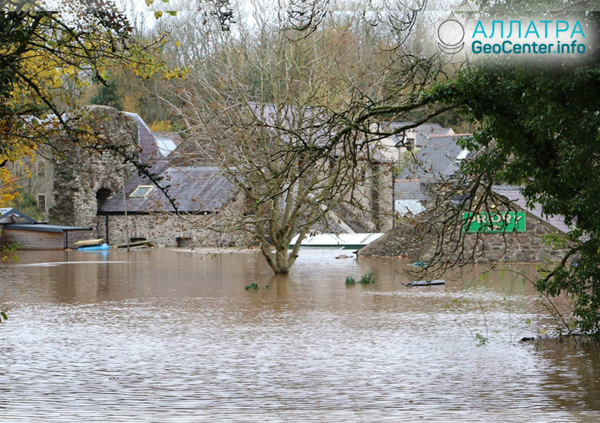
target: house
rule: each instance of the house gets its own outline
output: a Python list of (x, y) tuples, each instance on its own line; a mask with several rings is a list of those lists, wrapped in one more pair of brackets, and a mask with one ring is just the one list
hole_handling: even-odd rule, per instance
[(130, 179), (122, 190), (101, 205), (98, 212), (99, 237), (104, 237), (110, 245), (126, 243), (128, 232), (130, 240), (146, 240), (161, 246), (176, 246), (181, 244), (181, 240), (192, 240), (195, 245), (213, 246), (229, 242), (231, 238), (208, 229), (224, 210), (242, 206), (243, 201), (236, 198), (234, 186), (222, 175), (216, 166), (190, 166), (172, 167), (166, 162), (154, 167), (153, 171), (169, 185), (168, 195), (146, 177), (137, 176)]
[(36, 220), (13, 208), (0, 208), (0, 242), (3, 247), (17, 245), (20, 250), (36, 250), (59, 249), (73, 248), (75, 242), (85, 239), (89, 239), (92, 235), (93, 231), (91, 227), (84, 227), (53, 225), (37, 222)]
[[(384, 155), (388, 160), (399, 161), (407, 151), (411, 151), (416, 152), (429, 143), (430, 138), (436, 136), (449, 136), (454, 135), (454, 131), (450, 128), (445, 128), (436, 123), (427, 123), (391, 136), (382, 139), (376, 142), (375, 146), (378, 151), (378, 155)], [(385, 122), (380, 124), (380, 131), (391, 132), (411, 124), (411, 122)]]
[[(128, 232), (130, 240), (146, 239), (158, 245), (175, 246), (178, 238), (191, 238), (201, 245), (213, 245), (224, 242), (228, 237), (208, 232), (206, 227), (224, 206), (235, 200), (231, 184), (218, 174), (218, 168), (209, 166), (186, 166), (181, 164), (181, 153), (178, 158), (174, 153), (183, 142), (177, 133), (153, 133), (140, 116), (134, 113), (122, 112), (108, 106), (89, 106), (86, 118), (91, 127), (102, 135), (103, 139), (137, 157), (140, 163), (148, 166), (149, 171), (164, 179), (159, 185), (169, 187), (168, 196), (157, 186), (145, 177), (137, 176), (138, 172), (131, 164), (123, 165), (123, 157), (113, 152), (88, 152), (59, 138), (51, 141), (58, 154), (43, 150), (31, 161), (25, 162), (17, 169), (23, 176), (22, 184), (26, 191), (38, 196), (38, 205), (51, 224), (40, 224), (33, 219), (16, 222), (22, 226), (6, 226), (9, 242), (20, 242), (25, 248), (32, 243), (27, 239), (36, 236), (52, 248), (64, 248), (79, 239), (104, 238), (111, 244), (124, 243)], [(125, 183), (125, 201), (123, 201), (123, 187)], [(175, 202), (175, 206), (169, 201), (169, 197)]]
[(425, 204), (429, 198), (428, 189), (431, 184), (437, 184), (452, 178), (459, 168), (460, 161), (468, 157), (469, 152), (463, 149), (456, 143), (460, 138), (469, 137), (471, 134), (452, 134), (450, 135), (430, 135), (428, 141), (418, 151), (415, 158), (402, 170), (394, 181), (394, 212), (401, 217), (408, 214), (416, 215), (426, 210)]
[[(136, 172), (132, 165), (123, 165), (123, 158), (116, 153), (108, 152), (99, 153), (87, 152), (67, 141), (62, 140), (57, 133), (56, 139), (49, 140), (52, 147), (43, 145), (32, 160), (25, 159), (20, 163), (12, 165), (12, 170), (16, 177), (16, 183), (22, 187), (22, 191), (34, 196), (43, 219), (53, 224), (83, 227), (96, 227), (96, 215), (98, 206), (122, 187), (123, 179), (128, 179)], [(101, 133), (106, 141), (129, 150), (133, 154), (138, 156), (141, 163), (151, 165), (168, 157), (167, 152), (160, 149), (158, 141), (140, 116), (134, 113), (121, 112), (113, 108), (105, 106), (88, 106), (86, 118), (91, 127)]]

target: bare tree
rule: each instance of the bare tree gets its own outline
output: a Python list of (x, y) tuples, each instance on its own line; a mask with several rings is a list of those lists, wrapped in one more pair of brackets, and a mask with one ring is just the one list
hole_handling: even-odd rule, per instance
[[(365, 209), (359, 198), (366, 195), (358, 182), (372, 162), (375, 142), (391, 134), (372, 130), (372, 123), (383, 116), (407, 120), (414, 111), (421, 110), (423, 115), (395, 132), (416, 126), (443, 110), (426, 110), (429, 100), (420, 98), (418, 91), (435, 79), (440, 70), (434, 63), (389, 45), (383, 39), (363, 31), (363, 17), (350, 14), (332, 14), (322, 17), (319, 25), (313, 29), (309, 37), (289, 26), (289, 20), (281, 19), (282, 13), (274, 15), (274, 21), (257, 19), (255, 28), (240, 28), (236, 34), (203, 37), (205, 55), (191, 66), (188, 80), (172, 83), (163, 97), (185, 125), (190, 144), (195, 144), (186, 156), (186, 163), (212, 163), (218, 165), (223, 173), (246, 198), (243, 210), (220, 219), (220, 226), (212, 229), (244, 234), (246, 240), (257, 242), (275, 273), (287, 273), (297, 257), (301, 241), (319, 225), (332, 225), (336, 219), (332, 213), (343, 202), (351, 203), (355, 210)], [(288, 251), (291, 239), (299, 234), (294, 250)]]

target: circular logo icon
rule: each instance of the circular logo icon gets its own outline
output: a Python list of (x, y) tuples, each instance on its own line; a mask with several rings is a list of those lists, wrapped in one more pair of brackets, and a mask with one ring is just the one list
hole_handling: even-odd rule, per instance
[(455, 19), (451, 18), (441, 23), (438, 28), (438, 46), (442, 52), (453, 55), (459, 53), (464, 47), (464, 41), (465, 31), (463, 25)]

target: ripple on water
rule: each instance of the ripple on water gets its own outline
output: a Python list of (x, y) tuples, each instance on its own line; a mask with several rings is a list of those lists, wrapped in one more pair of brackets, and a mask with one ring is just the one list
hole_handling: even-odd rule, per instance
[[(597, 384), (600, 373), (600, 361), (595, 350), (574, 350), (550, 344), (540, 349), (532, 345), (510, 342), (529, 329), (518, 318), (531, 315), (535, 296), (523, 289), (511, 293), (511, 319), (504, 300), (510, 290), (500, 280), (467, 292), (475, 307), (456, 307), (453, 299), (464, 294), (458, 283), (442, 288), (406, 289), (394, 269), (403, 264), (389, 260), (360, 263), (310, 255), (301, 258), (288, 279), (271, 279), (263, 262), (248, 254), (234, 254), (209, 260), (170, 251), (154, 251), (151, 256), (111, 252), (110, 259), (129, 263), (21, 267), (2, 285), (10, 310), (10, 322), (0, 327), (3, 347), (0, 351), (0, 415), (8, 422), (108, 422), (257, 422), (289, 422), (506, 421), (557, 422), (598, 419)], [(345, 275), (363, 273), (371, 268), (382, 282), (372, 287), (345, 287)], [(483, 347), (474, 342), (472, 333), (486, 334), (491, 341)], [(263, 289), (247, 293), (242, 286), (255, 280)], [(35, 262), (35, 257), (25, 255), (22, 260)], [(51, 255), (37, 259), (50, 263)], [(73, 254), (74, 261), (87, 257)], [(61, 253), (55, 261), (65, 261)]]

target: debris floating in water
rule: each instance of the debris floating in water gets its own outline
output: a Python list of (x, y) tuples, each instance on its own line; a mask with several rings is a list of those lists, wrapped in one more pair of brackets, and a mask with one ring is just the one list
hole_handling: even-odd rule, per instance
[(413, 281), (405, 285), (408, 286), (430, 286), (439, 285), (443, 285), (447, 282), (445, 280), (437, 279), (438, 280), (426, 281)]
[(417, 261), (419, 262), (412, 263), (412, 266), (417, 267), (427, 267), (429, 263), (425, 262)]

